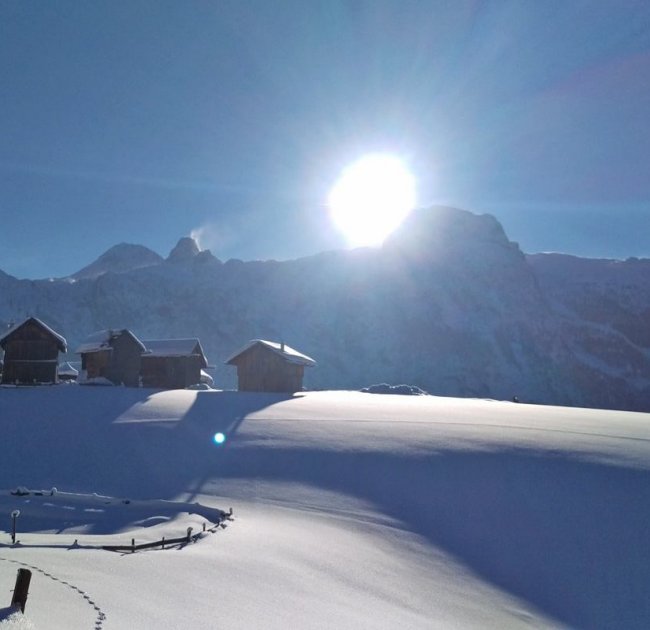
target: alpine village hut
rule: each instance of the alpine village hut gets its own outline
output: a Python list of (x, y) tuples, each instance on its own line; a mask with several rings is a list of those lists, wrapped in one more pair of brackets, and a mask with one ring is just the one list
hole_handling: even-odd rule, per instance
[(79, 372), (70, 362), (66, 362), (59, 365), (58, 370), (58, 376), (60, 381), (69, 381), (67, 382), (75, 381), (78, 377)]
[(139, 387), (140, 380), (141, 355), (146, 349), (142, 342), (128, 329), (119, 330), (104, 330), (91, 334), (75, 352), (81, 356), (81, 373), (78, 378), (79, 382), (93, 383), (94, 379), (106, 379), (116, 385), (123, 385), (131, 387)]
[(67, 352), (66, 339), (36, 317), (29, 317), (21, 323), (12, 327), (0, 336), (0, 346), (4, 351), (4, 363), (1, 383), (6, 384), (21, 384), (54, 383), (58, 382), (58, 354)]
[(141, 356), (141, 371), (143, 387), (174, 389), (180, 389), (200, 383), (202, 379), (202, 370), (208, 367), (206, 356), (197, 337), (184, 339), (172, 339), (142, 340), (146, 350)]
[(292, 393), (303, 389), (304, 366), (313, 366), (317, 363), (311, 358), (282, 343), (257, 339), (251, 341), (224, 362), (229, 365), (237, 366), (238, 386), (238, 391)]

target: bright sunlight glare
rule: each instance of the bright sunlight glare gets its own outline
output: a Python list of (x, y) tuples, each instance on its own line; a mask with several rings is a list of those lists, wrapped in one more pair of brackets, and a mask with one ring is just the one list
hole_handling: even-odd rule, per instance
[(416, 202), (415, 179), (400, 159), (390, 154), (370, 154), (363, 157), (345, 169), (329, 194), (328, 203), (331, 219), (352, 246), (365, 246), (380, 245), (390, 233), (398, 227), (414, 207)]

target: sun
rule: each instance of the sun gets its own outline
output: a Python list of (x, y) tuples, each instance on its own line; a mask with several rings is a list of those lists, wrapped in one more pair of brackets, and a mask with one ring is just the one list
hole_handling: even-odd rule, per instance
[(331, 219), (352, 246), (379, 246), (402, 222), (414, 207), (416, 200), (415, 178), (399, 158), (389, 154), (370, 154), (363, 157), (345, 169), (331, 190), (328, 199), (328, 205)]

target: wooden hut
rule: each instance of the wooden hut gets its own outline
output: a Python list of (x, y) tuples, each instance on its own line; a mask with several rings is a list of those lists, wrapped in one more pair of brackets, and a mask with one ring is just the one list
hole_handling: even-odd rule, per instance
[(58, 370), (58, 376), (60, 381), (75, 381), (78, 377), (79, 372), (70, 362), (66, 362), (59, 365)]
[(2, 383), (22, 384), (53, 383), (58, 382), (58, 352), (66, 353), (67, 349), (66, 340), (36, 317), (30, 317), (7, 331), (0, 338), (0, 346), (4, 351), (4, 364), (2, 372)]
[(170, 389), (181, 389), (201, 382), (202, 374), (202, 369), (207, 367), (207, 360), (198, 338), (186, 338), (182, 339), (142, 340), (146, 349), (141, 358), (141, 364), (142, 386), (147, 387)]
[(145, 351), (145, 347), (139, 339), (129, 329), (105, 330), (94, 333), (87, 338), (75, 352), (81, 355), (81, 372), (78, 379), (79, 383), (88, 383), (99, 382), (94, 379), (105, 379), (116, 385), (123, 385), (131, 387), (138, 387), (140, 383), (141, 354)]
[(245, 346), (226, 360), (226, 364), (237, 366), (238, 384), (239, 391), (273, 392), (284, 392), (289, 393), (303, 390), (304, 366), (312, 366), (316, 364), (313, 359), (284, 344), (280, 343), (257, 339), (251, 341)]

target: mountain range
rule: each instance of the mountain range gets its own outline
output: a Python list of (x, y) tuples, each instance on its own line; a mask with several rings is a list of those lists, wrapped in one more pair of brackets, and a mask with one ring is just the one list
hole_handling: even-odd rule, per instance
[(105, 328), (128, 328), (141, 338), (199, 337), (214, 370), (215, 387), (234, 387), (236, 373), (222, 361), (253, 337), (282, 341), (317, 360), (317, 366), (306, 371), (305, 386), (312, 389), (355, 389), (379, 382), (415, 384), (432, 394), (518, 400), (522, 402), (650, 411), (650, 259), (588, 259), (562, 254), (524, 254), (493, 216), (440, 206), (415, 211), (381, 247), (333, 251), (291, 261), (222, 261), (184, 236), (166, 259), (142, 245), (119, 244), (67, 279), (21, 280), (0, 271), (0, 328), (35, 314), (68, 339), (70, 361), (77, 346), (89, 333)]

